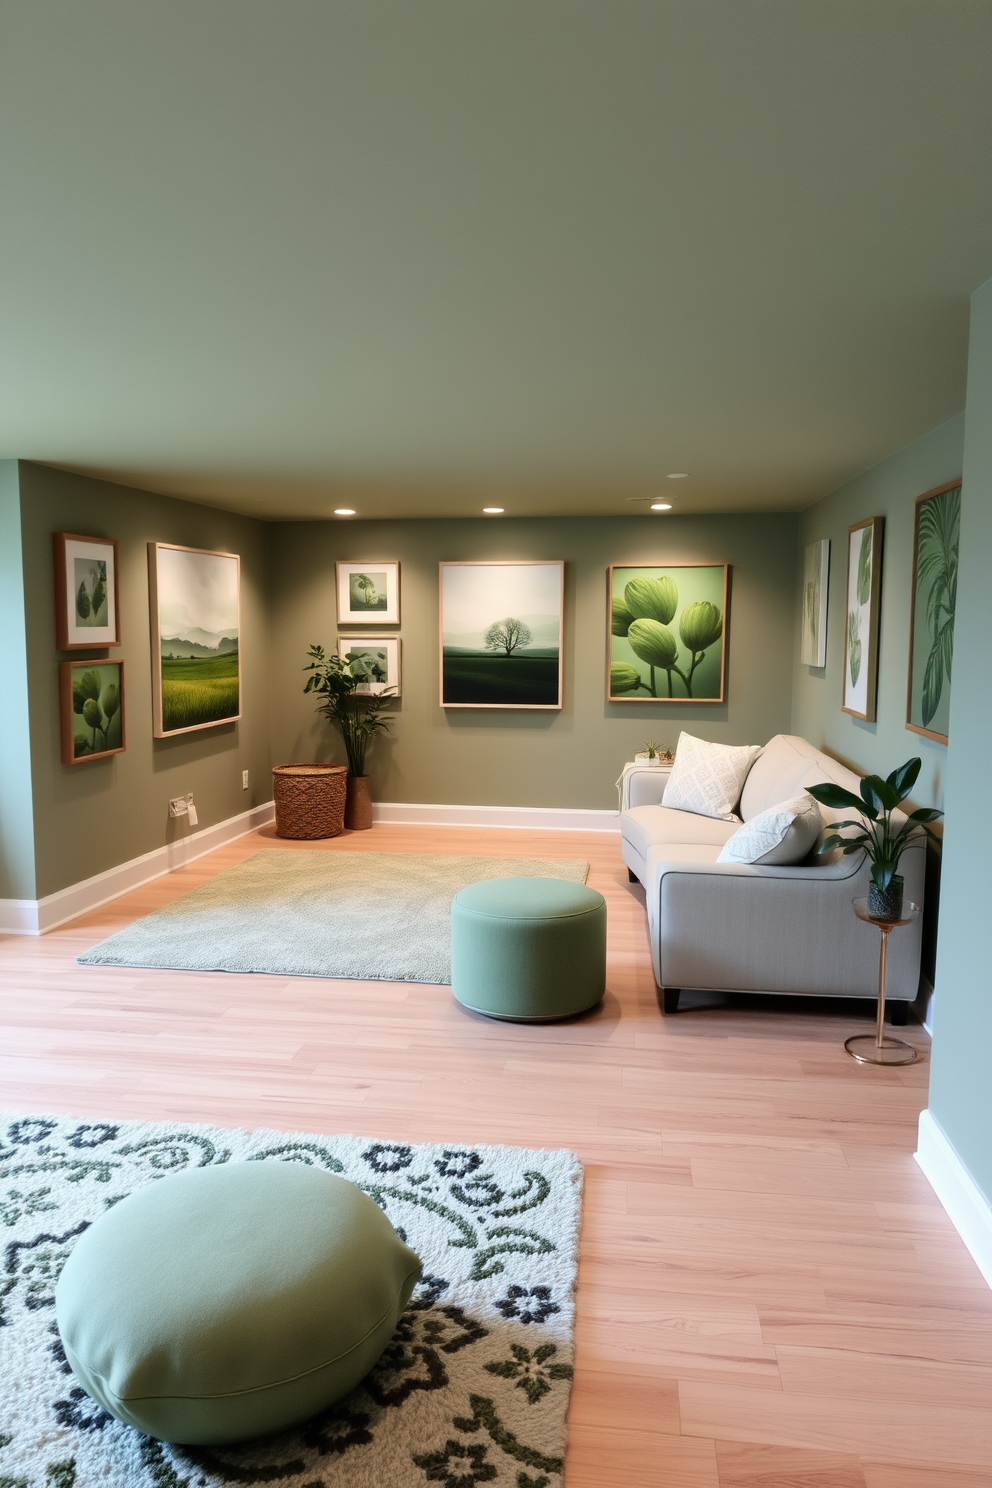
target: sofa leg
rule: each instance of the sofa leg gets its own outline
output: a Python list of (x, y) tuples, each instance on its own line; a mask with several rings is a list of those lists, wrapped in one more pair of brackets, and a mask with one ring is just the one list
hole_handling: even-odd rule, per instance
[(638, 883), (639, 881), (638, 877), (632, 870), (628, 868), (628, 881), (631, 883)]
[(663, 1010), (665, 1014), (675, 1014), (678, 1010), (681, 989), (676, 988), (667, 987), (663, 989)]
[(909, 1009), (910, 1005), (907, 1001), (890, 999), (886, 1007), (886, 1014), (892, 1026), (907, 1026), (909, 1019)]

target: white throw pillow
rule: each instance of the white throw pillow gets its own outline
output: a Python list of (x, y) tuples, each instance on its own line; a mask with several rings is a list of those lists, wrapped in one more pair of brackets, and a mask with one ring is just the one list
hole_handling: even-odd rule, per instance
[(772, 806), (743, 825), (725, 844), (716, 862), (760, 865), (793, 865), (802, 862), (815, 844), (821, 828), (820, 807), (807, 793), (795, 799)]
[(679, 738), (674, 762), (662, 802), (663, 806), (724, 820), (735, 821), (740, 819), (735, 813), (746, 776), (761, 750), (761, 746), (727, 746), (698, 739), (683, 732)]

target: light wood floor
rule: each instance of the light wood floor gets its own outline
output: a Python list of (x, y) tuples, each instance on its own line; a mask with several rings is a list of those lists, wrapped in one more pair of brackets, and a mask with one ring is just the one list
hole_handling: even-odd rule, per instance
[(907, 1030), (923, 1061), (905, 1070), (858, 1067), (842, 1050), (845, 1035), (869, 1028), (867, 1013), (829, 1006), (786, 1008), (771, 998), (734, 1004), (715, 998), (665, 1019), (657, 1007), (639, 887), (630, 887), (613, 835), (381, 826), (320, 845), (327, 851), (378, 850), (581, 856), (592, 860), (591, 883), (609, 899), (609, 995), (598, 1014), (565, 1025), (525, 1026), (488, 1022), (458, 1008), (446, 987), (80, 967), (75, 953), (262, 846), (299, 850), (262, 830), (43, 938), (0, 941), (0, 1092), (6, 1105), (86, 1116), (169, 1118), (409, 1139), (571, 1146), (587, 1165), (577, 1308), (577, 1371), (570, 1415), (569, 1488), (992, 1488), (992, 1297), (913, 1159), (917, 1114), (926, 1101), (927, 1038), (918, 1027)]

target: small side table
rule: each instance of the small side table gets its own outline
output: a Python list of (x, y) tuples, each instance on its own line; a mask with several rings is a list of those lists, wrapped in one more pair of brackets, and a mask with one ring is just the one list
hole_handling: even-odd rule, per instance
[(900, 918), (882, 920), (869, 916), (867, 896), (853, 899), (854, 911), (858, 918), (877, 927), (881, 934), (879, 960), (878, 1001), (876, 1031), (874, 1035), (856, 1035), (845, 1040), (845, 1049), (858, 1062), (882, 1065), (908, 1065), (917, 1059), (917, 1050), (905, 1041), (884, 1035), (884, 1023), (887, 977), (887, 940), (892, 930), (912, 923), (920, 914), (920, 905), (905, 900)]

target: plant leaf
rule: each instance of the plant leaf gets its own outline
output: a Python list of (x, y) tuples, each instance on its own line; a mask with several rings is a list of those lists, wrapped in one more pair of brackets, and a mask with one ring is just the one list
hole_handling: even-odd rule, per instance
[(835, 784), (828, 782), (806, 787), (807, 792), (819, 803), (833, 809), (850, 808), (862, 813), (864, 805), (861, 799), (845, 789)]
[(898, 800), (903, 800), (915, 783), (920, 771), (922, 762), (919, 757), (914, 757), (889, 775), (886, 782), (893, 787), (898, 794)]

